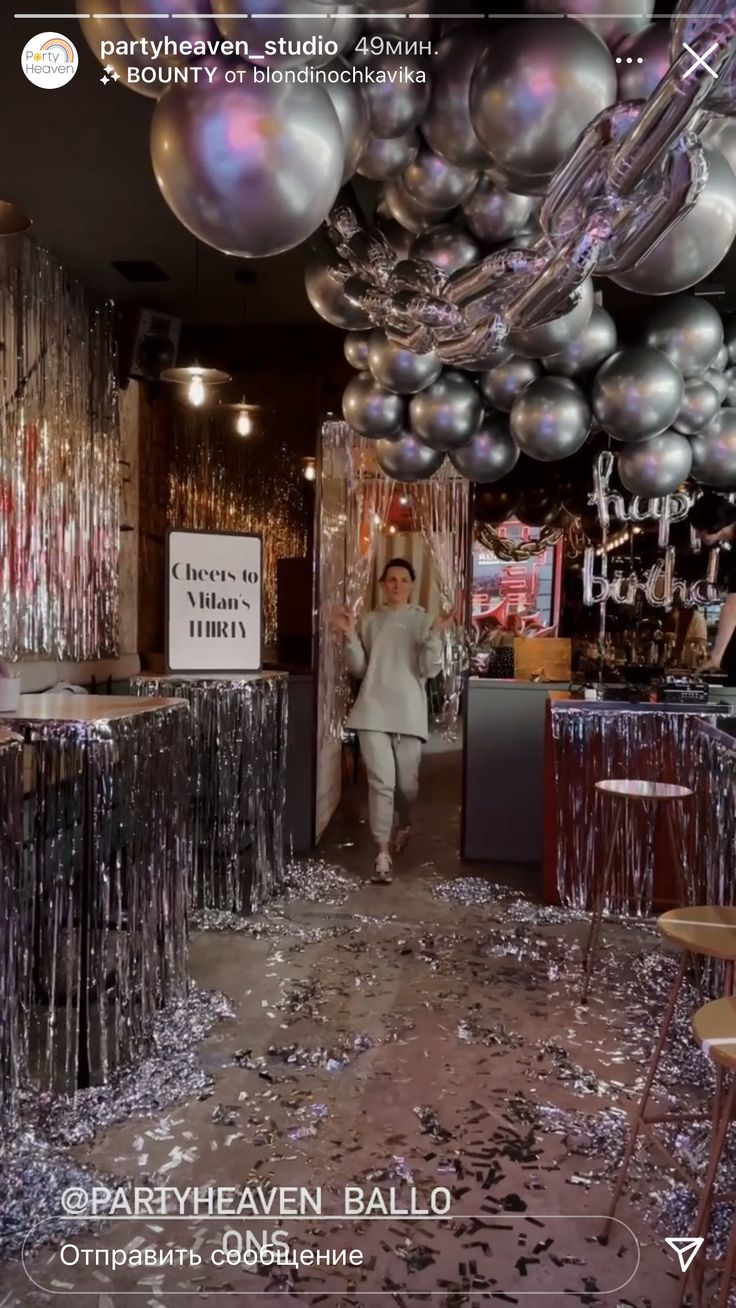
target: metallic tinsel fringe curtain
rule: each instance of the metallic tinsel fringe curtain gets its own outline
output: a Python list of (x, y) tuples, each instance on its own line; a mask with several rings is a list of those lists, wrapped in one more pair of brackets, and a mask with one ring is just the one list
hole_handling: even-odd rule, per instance
[(155, 1010), (184, 996), (187, 988), (187, 907), (191, 844), (189, 823), (190, 719), (186, 710), (166, 708), (103, 721), (23, 725), (24, 736), (33, 747), (35, 782), (29, 808), (19, 898), (19, 995), (22, 1017), (22, 1064), (29, 1067), (32, 1080), (46, 1087), (75, 1089), (80, 1065), (87, 1063), (96, 1079), (106, 1080), (111, 1069), (147, 1052)]
[(195, 909), (222, 911), (245, 915), (258, 909), (278, 892), (284, 881), (284, 827), (288, 678), (282, 674), (258, 674), (251, 678), (141, 677), (135, 683), (138, 695), (182, 697), (192, 706), (194, 749), (191, 780), (186, 782), (193, 809), (194, 851), (192, 899)]
[(18, 933), (20, 917), (22, 777), (23, 765), (23, 746), (18, 738), (6, 733), (0, 741), (0, 791), (3, 797), (0, 812), (0, 1134), (13, 1123), (17, 1109), (18, 1088), (24, 1072), (22, 1065), (21, 1016), (19, 1001), (19, 965), (20, 943)]
[(277, 559), (306, 557), (308, 542), (307, 507), (304, 483), (298, 461), (286, 445), (268, 440), (267, 435), (246, 441), (234, 433), (231, 425), (219, 415), (199, 414), (178, 403), (173, 406), (172, 454), (168, 502), (168, 521), (170, 527), (262, 534), (264, 569), (263, 613), (265, 645), (274, 645), (276, 638), (277, 594)]
[[(736, 746), (714, 728), (718, 715), (645, 710), (568, 708), (552, 705), (552, 727), (558, 823), (557, 856), (558, 891), (563, 904), (581, 909), (590, 908), (590, 889), (595, 870), (602, 867), (605, 856), (605, 803), (595, 788), (595, 781), (615, 777), (661, 780), (691, 787), (695, 799), (672, 805), (675, 831), (692, 902), (722, 904), (734, 901), (734, 800), (736, 780)], [(614, 882), (609, 907), (614, 912), (629, 912), (632, 901), (632, 872), (641, 894), (641, 912), (650, 913), (654, 867), (654, 821), (649, 805), (628, 805), (613, 863)]]
[(385, 520), (391, 500), (392, 484), (376, 463), (373, 442), (357, 436), (345, 422), (327, 421), (322, 426), (319, 547), (319, 739), (341, 740), (345, 718), (350, 704), (351, 687), (345, 665), (343, 638), (333, 630), (335, 607), (344, 605), (357, 615), (367, 593), (378, 534)]
[(77, 660), (113, 655), (117, 652), (119, 525), (119, 442), (112, 305), (93, 305), (80, 283), (67, 276), (51, 255), (29, 240), (0, 242), (0, 501), (0, 654), (13, 660), (29, 654)]

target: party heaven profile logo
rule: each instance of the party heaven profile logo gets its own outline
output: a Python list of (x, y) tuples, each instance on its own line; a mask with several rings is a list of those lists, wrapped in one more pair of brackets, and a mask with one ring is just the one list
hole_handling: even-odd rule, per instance
[(75, 75), (78, 67), (79, 59), (76, 47), (69, 39), (60, 34), (52, 32), (45, 32), (34, 37), (25, 45), (21, 58), (22, 69), (29, 81), (43, 89), (58, 89), (68, 84)]

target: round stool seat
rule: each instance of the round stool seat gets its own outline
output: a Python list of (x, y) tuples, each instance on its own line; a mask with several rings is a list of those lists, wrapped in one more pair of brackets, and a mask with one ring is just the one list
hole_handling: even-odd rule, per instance
[(596, 782), (595, 786), (598, 791), (620, 797), (625, 799), (647, 801), (669, 801), (687, 798), (693, 794), (692, 790), (686, 787), (674, 784), (633, 779), (618, 779), (614, 778)]
[(658, 927), (667, 940), (692, 953), (729, 961), (736, 960), (736, 907), (716, 906), (689, 906), (668, 911), (658, 917)]
[(732, 1070), (736, 1069), (736, 998), (728, 997), (711, 1002), (698, 1009), (693, 1017), (693, 1032), (703, 1051), (712, 1061)]

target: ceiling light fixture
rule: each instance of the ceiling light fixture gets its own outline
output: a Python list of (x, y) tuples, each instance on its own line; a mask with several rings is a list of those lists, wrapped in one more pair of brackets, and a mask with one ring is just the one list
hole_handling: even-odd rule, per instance
[(307, 457), (302, 460), (303, 468), (303, 475), (306, 480), (312, 482), (316, 480), (316, 461), (314, 457)]
[(236, 434), (245, 438), (253, 433), (255, 426), (254, 414), (260, 410), (261, 406), (247, 403), (244, 398), (239, 403), (223, 405), (235, 414), (234, 430)]
[(189, 366), (170, 368), (163, 371), (161, 375), (162, 381), (186, 388), (185, 395), (189, 403), (196, 408), (202, 407), (208, 399), (208, 389), (212, 387), (222, 385), (231, 380), (230, 375), (222, 370), (211, 368), (205, 368), (196, 363)]
[(13, 203), (9, 201), (0, 201), (0, 237), (8, 237), (21, 234), (29, 229), (32, 224), (32, 220), (26, 213)]

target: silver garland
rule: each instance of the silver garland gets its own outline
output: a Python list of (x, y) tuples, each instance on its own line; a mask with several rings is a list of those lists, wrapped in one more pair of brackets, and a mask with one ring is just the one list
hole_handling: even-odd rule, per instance
[(29, 654), (60, 659), (84, 660), (117, 654), (118, 632), (119, 482), (120, 449), (115, 374), (113, 305), (93, 305), (79, 283), (68, 276), (54, 258), (28, 238), (19, 243), (0, 241), (0, 488), (0, 652), (13, 660)]
[(18, 968), (19, 954), (18, 926), (20, 909), (19, 896), (21, 881), (21, 829), (23, 753), (20, 739), (2, 728), (0, 732), (0, 785), (3, 801), (0, 811), (0, 922), (3, 928), (0, 943), (0, 1133), (13, 1122), (16, 1113), (21, 1061), (21, 1016), (18, 1002), (19, 980)]
[(142, 696), (173, 696), (187, 701), (191, 707), (195, 745), (192, 776), (184, 792), (191, 795), (194, 845), (192, 901), (196, 911), (250, 914), (276, 894), (284, 880), (284, 820), (288, 678), (282, 673), (262, 673), (244, 677), (154, 676), (136, 678), (135, 691)]
[(106, 1081), (112, 1069), (145, 1053), (157, 1009), (184, 996), (187, 978), (187, 897), (190, 854), (189, 816), (187, 805), (190, 747), (189, 714), (167, 708), (90, 721), (17, 722), (33, 752), (34, 780), (24, 854), (16, 893), (18, 946), (16, 972), (20, 1015), (20, 1065), (37, 1085), (75, 1090), (81, 1071)]

